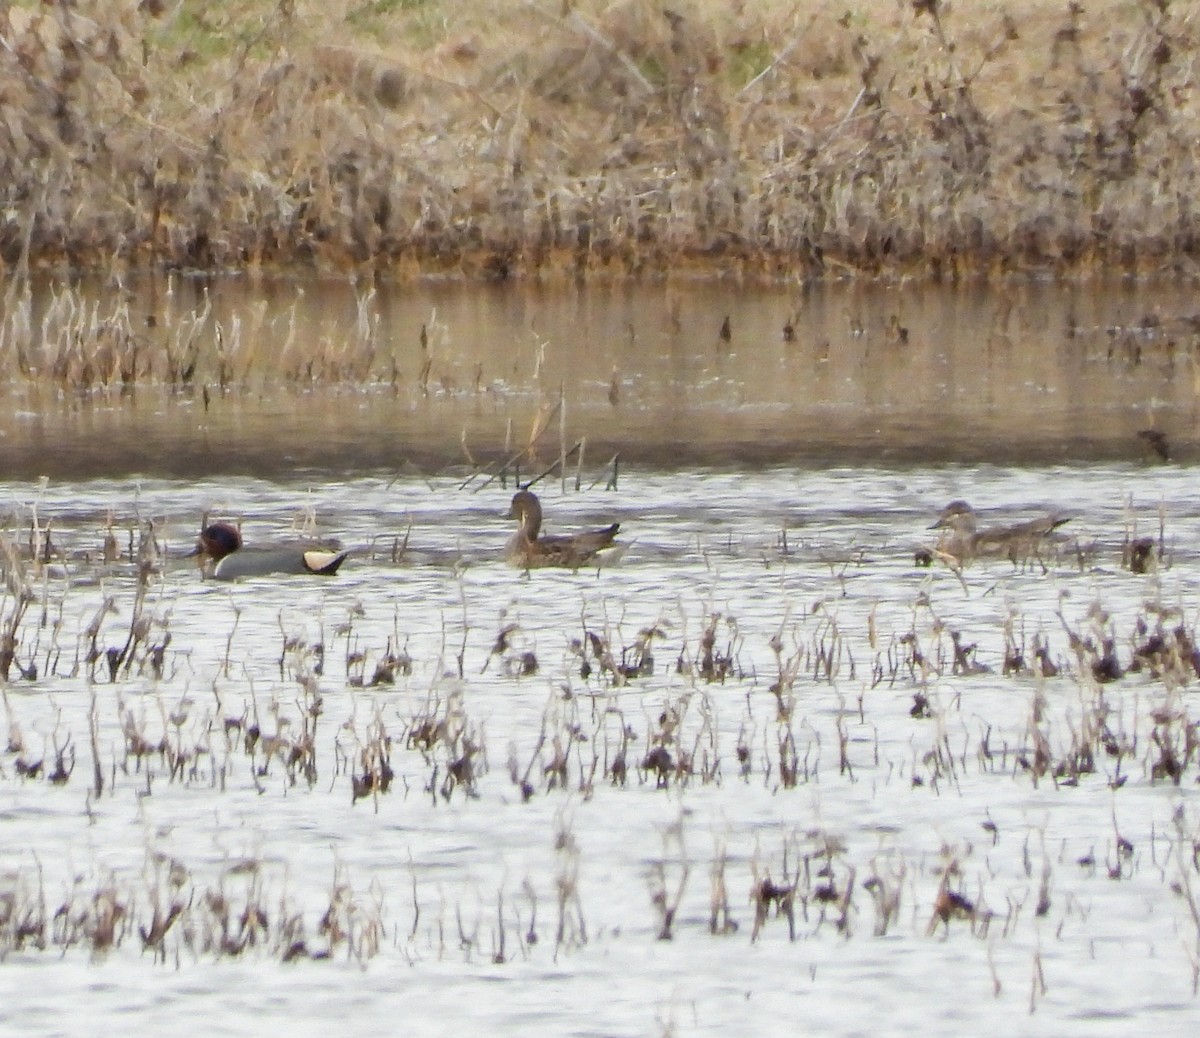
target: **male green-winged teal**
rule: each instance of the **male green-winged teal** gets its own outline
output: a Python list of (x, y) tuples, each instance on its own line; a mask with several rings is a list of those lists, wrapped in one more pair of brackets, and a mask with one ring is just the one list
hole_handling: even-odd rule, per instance
[(540, 503), (536, 495), (526, 488), (515, 493), (506, 517), (518, 520), (518, 529), (507, 545), (506, 558), (513, 565), (525, 568), (556, 566), (575, 569), (590, 562), (600, 552), (611, 545), (619, 528), (619, 522), (604, 528), (567, 535), (540, 535), (542, 512)]
[(330, 576), (336, 573), (349, 552), (317, 545), (302, 545), (244, 549), (240, 531), (234, 524), (222, 521), (207, 525), (202, 529), (197, 546), (189, 555), (201, 557), (205, 577), (224, 580), (276, 574), (311, 574)]
[(937, 521), (929, 528), (945, 531), (938, 539), (937, 552), (961, 566), (978, 556), (1000, 556), (1008, 558), (1016, 565), (1035, 559), (1046, 569), (1040, 553), (1051, 534), (1071, 518), (1053, 512), (1030, 520), (1000, 526), (980, 527), (977, 512), (965, 501), (957, 498), (940, 510)]

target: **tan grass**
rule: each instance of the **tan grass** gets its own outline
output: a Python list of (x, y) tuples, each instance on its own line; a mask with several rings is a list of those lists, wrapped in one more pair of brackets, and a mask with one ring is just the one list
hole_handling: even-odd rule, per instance
[(1198, 27), (1194, 6), (1162, 0), (1011, 0), (850, 3), (821, 0), (659, 4), (646, 0), (422, 0), (257, 0), (236, 4), (81, 0), (74, 4), (10, 6), (0, 16), (0, 91), (5, 99), (0, 257), (9, 266), (147, 264), (214, 269), (263, 265), (370, 268), (401, 276), (435, 272), (475, 276), (653, 275), (668, 271), (804, 276), (855, 271), (941, 275), (1117, 265), (1138, 270), (1189, 267), (1197, 249)]

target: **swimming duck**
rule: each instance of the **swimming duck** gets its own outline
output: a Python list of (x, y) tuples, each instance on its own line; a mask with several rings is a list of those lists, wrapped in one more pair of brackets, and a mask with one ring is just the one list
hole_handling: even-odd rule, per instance
[(189, 555), (201, 557), (205, 577), (225, 580), (273, 574), (312, 574), (330, 576), (336, 573), (349, 552), (321, 546), (299, 545), (260, 549), (244, 549), (240, 531), (234, 524), (227, 522), (215, 522), (202, 528), (197, 546)]
[(980, 528), (976, 511), (964, 500), (956, 499), (940, 510), (937, 521), (929, 527), (946, 531), (939, 538), (936, 551), (961, 566), (977, 556), (1005, 556), (1015, 565), (1035, 559), (1045, 568), (1040, 552), (1048, 538), (1059, 527), (1069, 521), (1070, 517), (1052, 513), (1033, 519), (1006, 525)]
[(589, 562), (601, 551), (611, 545), (619, 528), (619, 522), (604, 528), (567, 535), (539, 536), (542, 520), (541, 506), (536, 494), (524, 488), (515, 494), (506, 517), (518, 520), (518, 529), (507, 545), (506, 557), (511, 564), (525, 568), (556, 566), (575, 569)]

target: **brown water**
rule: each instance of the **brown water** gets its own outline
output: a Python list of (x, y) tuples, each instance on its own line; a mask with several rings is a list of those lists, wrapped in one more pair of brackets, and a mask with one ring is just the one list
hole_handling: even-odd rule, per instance
[[(538, 464), (553, 462), (562, 445), (586, 440), (585, 463), (601, 467), (613, 456), (663, 467), (841, 460), (874, 462), (1131, 460), (1140, 455), (1137, 431), (1152, 426), (1168, 432), (1175, 455), (1187, 454), (1196, 405), (1197, 318), (1187, 286), (1132, 281), (949, 288), (849, 283), (800, 288), (753, 288), (722, 283), (561, 287), (443, 283), (365, 288), (344, 282), (175, 279), (127, 286), (132, 322), (145, 330), (147, 350), (159, 349), (210, 300), (213, 307), (198, 336), (205, 350), (193, 388), (181, 392), (154, 385), (79, 394), (12, 381), (0, 420), (0, 464), (11, 477), (207, 473), (284, 474), (302, 469), (337, 472), (491, 464), (525, 446), (539, 413), (549, 422), (538, 444)], [(227, 343), (235, 333), (254, 343), (245, 376), (222, 392), (210, 364), (218, 325)], [(356, 328), (366, 328), (374, 358), (358, 363), (349, 355)], [(311, 373), (296, 377), (310, 357), (324, 358)]]

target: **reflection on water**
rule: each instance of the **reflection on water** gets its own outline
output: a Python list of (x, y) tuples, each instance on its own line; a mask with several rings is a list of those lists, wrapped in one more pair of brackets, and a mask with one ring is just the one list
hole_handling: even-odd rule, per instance
[[(135, 286), (129, 304), (150, 350), (159, 349), (208, 299), (213, 307), (199, 338), (204, 349), (193, 391), (172, 395), (152, 387), (80, 398), (14, 386), (0, 420), (0, 464), (16, 475), (232, 472), (271, 474), (310, 468), (327, 472), (494, 461), (525, 445), (540, 414), (545, 424), (540, 461), (585, 438), (587, 460), (600, 466), (618, 451), (627, 460), (688, 464), (750, 463), (783, 460), (998, 460), (1139, 457), (1138, 430), (1165, 429), (1176, 453), (1187, 453), (1196, 400), (1194, 357), (1200, 339), (1193, 303), (1182, 285), (1135, 282), (1013, 285), (956, 289), (858, 284), (766, 289), (717, 284), (558, 287), (431, 284), (356, 289), (342, 282), (178, 280)], [(218, 332), (226, 345), (235, 333), (254, 342), (253, 367), (223, 394), (214, 376)], [(362, 356), (345, 357), (350, 340)]]

